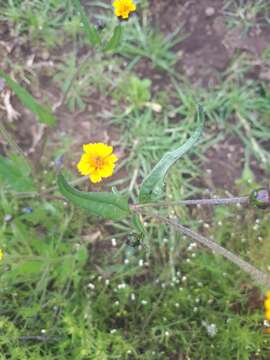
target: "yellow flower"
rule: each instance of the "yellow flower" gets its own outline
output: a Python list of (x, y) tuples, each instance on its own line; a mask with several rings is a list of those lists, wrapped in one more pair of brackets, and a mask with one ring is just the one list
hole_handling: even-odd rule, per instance
[(115, 8), (114, 12), (117, 17), (121, 17), (123, 19), (128, 19), (130, 13), (136, 11), (136, 6), (132, 0), (115, 0), (113, 3), (113, 7)]
[(270, 290), (267, 291), (265, 296), (267, 296), (265, 297), (270, 299)]
[(266, 311), (270, 311), (270, 298), (267, 298), (264, 302), (264, 307)]
[(4, 254), (1, 248), (0, 251), (0, 261), (3, 259), (4, 255)]
[(104, 178), (110, 177), (113, 173), (116, 161), (118, 160), (117, 156), (113, 154), (113, 147), (107, 145), (102, 143), (91, 143), (83, 145), (84, 154), (81, 157), (81, 158), (77, 166), (78, 171), (83, 175), (87, 175), (93, 183), (100, 182)]

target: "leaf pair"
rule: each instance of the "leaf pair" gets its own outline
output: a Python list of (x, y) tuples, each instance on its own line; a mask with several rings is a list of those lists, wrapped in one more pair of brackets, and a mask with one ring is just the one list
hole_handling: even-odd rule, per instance
[[(107, 219), (116, 220), (120, 220), (130, 215), (130, 210), (127, 199), (119, 194), (104, 192), (85, 192), (79, 191), (68, 184), (61, 172), (58, 176), (58, 184), (60, 192), (69, 200), (73, 203), (93, 214)], [(166, 153), (143, 182), (141, 188), (139, 196), (139, 202), (144, 203), (154, 201), (157, 193), (161, 193), (165, 177), (171, 166), (189, 150), (190, 150), (200, 137), (203, 129), (204, 119), (203, 109), (199, 105), (196, 115), (198, 126), (190, 138), (181, 146), (175, 150)], [(137, 215), (133, 214), (132, 220), (134, 227), (138, 233), (143, 233), (143, 228)]]

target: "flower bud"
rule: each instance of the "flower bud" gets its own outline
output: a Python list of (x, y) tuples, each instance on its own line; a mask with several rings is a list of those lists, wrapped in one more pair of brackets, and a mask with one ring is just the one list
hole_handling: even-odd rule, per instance
[(262, 189), (253, 190), (250, 196), (250, 203), (256, 207), (262, 209), (270, 208), (270, 190), (265, 188), (260, 188)]

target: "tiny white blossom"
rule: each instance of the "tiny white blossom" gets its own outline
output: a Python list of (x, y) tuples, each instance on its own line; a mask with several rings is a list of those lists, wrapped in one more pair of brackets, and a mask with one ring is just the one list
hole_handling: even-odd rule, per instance
[(92, 290), (94, 290), (95, 289), (95, 285), (92, 283), (90, 283), (86, 286)]
[(138, 265), (141, 267), (143, 267), (144, 263), (143, 259), (140, 259)]

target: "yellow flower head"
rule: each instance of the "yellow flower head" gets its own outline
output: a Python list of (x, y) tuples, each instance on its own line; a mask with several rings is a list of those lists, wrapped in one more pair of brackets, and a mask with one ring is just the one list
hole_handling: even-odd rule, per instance
[(113, 147), (107, 145), (102, 143), (91, 143), (83, 145), (84, 154), (82, 155), (77, 167), (78, 170), (82, 175), (89, 176), (91, 182), (95, 183), (99, 182), (104, 178), (110, 177), (113, 173), (114, 167), (115, 167), (115, 163), (118, 159), (116, 155), (113, 154)]
[(1, 248), (0, 251), (0, 261), (3, 259), (4, 255), (4, 254)]
[(124, 19), (128, 19), (129, 15), (133, 12), (136, 11), (136, 7), (135, 3), (131, 0), (116, 0), (113, 2), (113, 6), (115, 9), (114, 11), (116, 16), (121, 18)]

